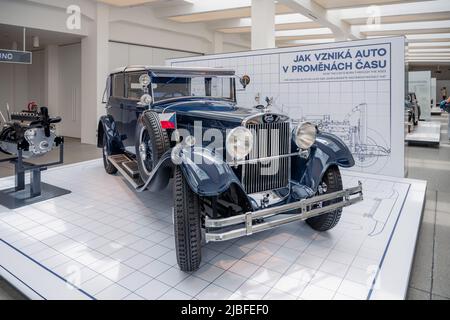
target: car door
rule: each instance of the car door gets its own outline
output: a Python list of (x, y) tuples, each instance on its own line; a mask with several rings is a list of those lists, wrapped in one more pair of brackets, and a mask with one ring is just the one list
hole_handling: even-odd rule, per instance
[(123, 128), (123, 112), (125, 97), (125, 88), (124, 73), (118, 73), (113, 75), (112, 76), (111, 95), (109, 99), (107, 107), (108, 109), (108, 114), (112, 116), (116, 124), (116, 127), (120, 135), (124, 135)]
[(139, 82), (139, 77), (145, 72), (139, 71), (141, 72), (134, 72), (126, 73), (125, 78), (126, 96), (127, 98), (123, 110), (123, 120), (124, 132), (127, 136), (125, 142), (124, 140), (124, 145), (127, 151), (135, 153), (135, 141), (136, 133), (137, 121), (144, 108), (138, 105), (141, 97), (144, 93), (142, 88)]

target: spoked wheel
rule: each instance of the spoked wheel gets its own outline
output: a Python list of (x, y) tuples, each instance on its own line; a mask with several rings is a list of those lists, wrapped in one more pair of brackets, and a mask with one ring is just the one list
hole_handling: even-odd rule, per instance
[[(306, 221), (311, 228), (318, 231), (326, 231), (331, 229), (336, 226), (340, 219), (342, 211), (342, 208), (341, 208), (307, 219)], [(328, 169), (325, 173), (322, 179), (321, 185), (321, 189), (324, 190), (322, 193), (323, 194), (331, 193), (343, 190), (343, 186), (341, 176), (338, 167), (334, 166)], [(324, 205), (328, 205), (342, 201), (342, 197), (337, 199), (324, 202)]]
[(148, 176), (152, 170), (154, 166), (153, 152), (154, 152), (152, 144), (150, 140), (150, 136), (147, 128), (143, 127), (141, 130), (140, 135), (139, 147), (138, 149), (142, 167), (145, 176)]
[(111, 155), (110, 151), (108, 150), (107, 139), (105, 134), (103, 134), (103, 145), (102, 150), (103, 162), (105, 170), (108, 174), (114, 174), (118, 171), (117, 170), (111, 163), (108, 159), (108, 156)]
[(182, 271), (190, 272), (198, 269), (201, 261), (201, 242), (202, 238), (201, 225), (201, 215), (198, 195), (193, 192), (187, 182), (179, 166), (175, 169), (174, 186), (174, 230), (177, 259), (178, 265)]
[(166, 131), (161, 127), (158, 115), (154, 112), (148, 111), (142, 114), (138, 121), (136, 143), (136, 155), (139, 172), (143, 181), (146, 181), (150, 176), (151, 172), (165, 152), (170, 149), (169, 139)]

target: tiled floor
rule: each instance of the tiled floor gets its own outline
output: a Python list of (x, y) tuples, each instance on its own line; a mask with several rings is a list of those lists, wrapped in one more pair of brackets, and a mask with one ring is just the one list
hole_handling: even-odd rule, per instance
[(439, 148), (420, 146), (413, 146), (407, 147), (407, 157), (408, 177), (426, 180), (428, 181), (426, 204), (415, 256), (408, 295), (408, 299), (450, 299), (450, 142), (448, 138), (448, 113), (441, 116), (433, 117), (433, 121), (441, 121), (441, 140)]
[[(97, 279), (106, 289), (101, 293), (103, 297), (126, 295), (127, 298), (139, 298), (164, 293), (159, 298), (187, 298), (195, 295), (222, 298), (240, 298), (236, 296), (230, 296), (230, 290), (239, 285), (253, 297), (281, 298), (288, 294), (299, 294), (288, 289), (300, 283), (301, 279), (290, 279), (286, 283), (278, 280), (279, 273), (261, 265), (270, 260), (264, 254), (264, 250), (271, 250), (275, 244), (265, 241), (266, 248), (253, 254), (250, 258), (240, 260), (239, 269), (247, 275), (253, 272), (251, 278), (244, 281), (239, 274), (234, 275), (232, 261), (245, 255), (250, 250), (248, 245), (238, 247), (234, 246), (225, 249), (221, 257), (230, 259), (220, 259), (222, 265), (214, 265), (218, 255), (213, 250), (206, 250), (204, 259), (210, 262), (203, 266), (197, 276), (181, 274), (173, 267), (175, 263), (168, 253), (164, 253), (165, 249), (171, 249), (169, 242), (162, 243), (164, 236), (158, 233), (156, 238), (142, 240), (131, 237), (125, 240), (130, 242), (136, 240), (136, 250), (146, 250), (154, 246), (155, 239), (160, 246), (150, 250), (147, 262), (131, 257), (127, 258), (127, 267), (140, 270), (127, 275), (123, 274), (120, 284), (137, 293), (130, 294), (121, 286), (109, 285), (108, 273), (104, 274), (105, 278)], [(407, 146), (408, 166), (408, 177), (427, 180), (428, 184), (427, 201), (415, 256), (408, 295), (408, 299), (450, 299), (450, 276), (448, 270), (450, 263), (450, 191), (450, 174), (449, 170), (450, 152), (450, 145), (447, 134), (447, 119), (445, 115), (432, 119), (442, 122), (441, 148)], [(91, 153), (93, 158), (98, 157), (98, 151), (90, 146), (78, 146), (75, 140), (74, 145), (66, 150), (78, 150), (66, 156), (66, 161), (80, 161), (79, 157)], [(0, 299), (16, 299), (22, 297), (0, 279)], [(319, 287), (314, 286), (303, 291), (300, 295), (325, 297), (329, 293), (325, 286)], [(315, 268), (323, 262), (319, 257), (305, 254), (301, 259), (308, 267)], [(109, 248), (104, 252), (115, 249), (117, 258), (130, 256), (130, 251), (113, 248)], [(106, 244), (99, 239), (91, 239), (92, 244), (100, 247)], [(0, 166), (0, 175), (7, 175), (13, 173), (7, 169)], [(49, 257), (47, 262), (55, 264), (68, 263)], [(333, 278), (327, 279), (327, 286), (333, 287)], [(158, 279), (153, 279), (154, 272), (161, 272)], [(142, 286), (142, 279), (148, 279), (147, 283)], [(228, 271), (223, 272), (223, 267), (229, 267)], [(255, 271), (253, 265), (260, 266)], [(87, 268), (84, 273), (88, 279)], [(114, 274), (112, 266), (110, 270)], [(158, 230), (163, 234), (163, 230)]]
[[(64, 164), (69, 164), (94, 159), (101, 157), (101, 151), (94, 145), (82, 144), (79, 139), (65, 137), (65, 154)], [(23, 295), (5, 281), (0, 278), (0, 300), (7, 299), (26, 299)], [(12, 165), (8, 163), (0, 163), (0, 177), (13, 176), (14, 172)], [(52, 151), (52, 152), (38, 159), (37, 163), (42, 163), (51, 161), (55, 161), (58, 157), (57, 151)], [(11, 157), (0, 152), (0, 159)]]

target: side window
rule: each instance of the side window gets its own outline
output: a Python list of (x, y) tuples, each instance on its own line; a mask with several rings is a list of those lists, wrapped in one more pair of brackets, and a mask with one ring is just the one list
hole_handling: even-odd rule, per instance
[(112, 94), (113, 97), (124, 97), (124, 75), (121, 73), (117, 74), (116, 73), (113, 77)]
[(143, 90), (141, 85), (139, 82), (139, 78), (142, 74), (142, 72), (138, 73), (130, 73), (126, 75), (126, 79), (127, 97), (130, 99), (140, 99), (143, 94)]

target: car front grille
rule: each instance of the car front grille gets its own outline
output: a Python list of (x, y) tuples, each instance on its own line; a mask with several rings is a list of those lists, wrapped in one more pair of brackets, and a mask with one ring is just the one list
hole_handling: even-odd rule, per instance
[[(246, 163), (242, 165), (242, 183), (247, 193), (249, 194), (286, 187), (288, 185), (290, 176), (290, 157), (276, 157), (282, 155), (290, 154), (290, 128), (288, 122), (278, 122), (280, 123), (258, 124), (249, 124), (245, 126), (253, 132), (254, 141), (252, 150), (245, 160), (261, 159), (261, 161)], [(263, 160), (268, 157), (275, 157), (269, 160)]]

